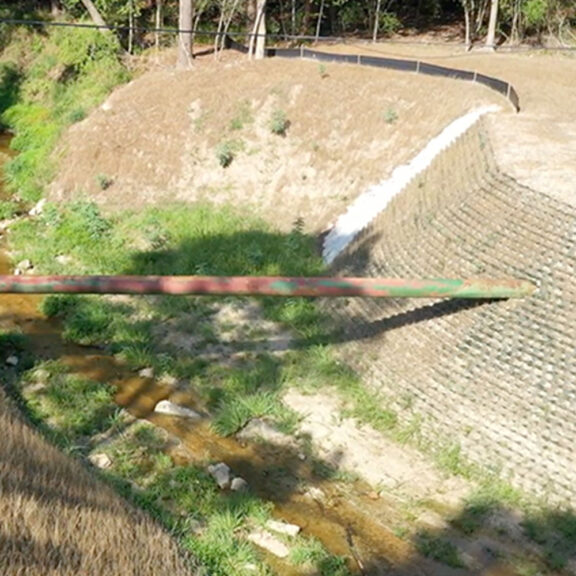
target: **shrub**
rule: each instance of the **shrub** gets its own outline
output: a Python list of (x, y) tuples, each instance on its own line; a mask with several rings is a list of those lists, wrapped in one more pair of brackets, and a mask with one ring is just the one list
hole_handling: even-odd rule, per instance
[(238, 140), (225, 140), (217, 145), (216, 150), (216, 156), (221, 167), (226, 168), (231, 165), (233, 161), (236, 157), (239, 151), (243, 150), (243, 143)]
[(284, 137), (290, 125), (290, 121), (289, 121), (285, 112), (285, 111), (278, 109), (273, 112), (270, 122), (270, 129), (272, 133)]

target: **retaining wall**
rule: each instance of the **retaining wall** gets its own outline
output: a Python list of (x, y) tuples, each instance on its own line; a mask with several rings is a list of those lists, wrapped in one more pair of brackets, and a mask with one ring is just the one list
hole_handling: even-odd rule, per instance
[(357, 276), (437, 277), (511, 276), (534, 281), (540, 287), (535, 295), (525, 300), (481, 302), (355, 299), (323, 302), (340, 324), (335, 336), (349, 362), (362, 371), (369, 386), (383, 394), (383, 402), (391, 402), (405, 422), (418, 417), (423, 434), (457, 442), (468, 459), (506, 473), (519, 486), (576, 503), (576, 209), (523, 186), (501, 172), (496, 165), (482, 121), (439, 156), (425, 172), (413, 180), (334, 262), (334, 274)]

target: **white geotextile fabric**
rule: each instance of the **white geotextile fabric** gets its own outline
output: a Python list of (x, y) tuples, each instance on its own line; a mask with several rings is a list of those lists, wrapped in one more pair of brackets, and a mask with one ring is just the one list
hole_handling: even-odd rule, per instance
[(323, 259), (329, 265), (379, 213), (383, 211), (393, 198), (404, 189), (411, 180), (426, 169), (437, 156), (478, 121), (480, 117), (488, 113), (498, 111), (499, 107), (494, 105), (479, 108), (468, 113), (452, 122), (437, 136), (430, 140), (426, 146), (409, 163), (396, 167), (390, 177), (371, 187), (363, 193), (351, 204), (346, 212), (338, 218), (334, 226), (324, 240), (323, 251)]

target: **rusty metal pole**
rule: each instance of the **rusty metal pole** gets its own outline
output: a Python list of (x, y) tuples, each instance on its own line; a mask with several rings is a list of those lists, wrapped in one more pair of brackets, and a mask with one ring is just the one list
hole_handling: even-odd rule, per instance
[(423, 279), (372, 278), (288, 277), (143, 276), (14, 276), (0, 275), (0, 293), (26, 293), (47, 294), (62, 293), (107, 294), (236, 295), (261, 295), (285, 297), (305, 296), (326, 297), (422, 298), (452, 298), (485, 299), (521, 298), (531, 295), (537, 288), (528, 281), (508, 279)]

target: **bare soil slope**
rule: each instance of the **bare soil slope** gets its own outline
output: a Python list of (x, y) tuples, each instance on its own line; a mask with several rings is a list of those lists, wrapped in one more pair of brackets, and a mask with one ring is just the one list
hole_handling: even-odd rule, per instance
[(450, 67), (472, 70), (497, 77), (512, 83), (519, 94), (521, 110), (519, 114), (498, 114), (489, 116), (490, 135), (501, 169), (525, 185), (556, 197), (565, 202), (576, 204), (576, 190), (574, 186), (574, 175), (576, 168), (576, 98), (574, 92), (574, 81), (576, 77), (576, 52), (539, 52), (529, 51), (509, 52), (503, 51), (495, 53), (476, 51), (465, 53), (461, 47), (446, 45), (407, 44), (401, 42), (396, 44), (372, 45), (358, 44), (330, 47), (324, 50), (342, 53), (367, 53), (371, 55), (415, 59)]
[[(289, 228), (297, 218), (303, 218), (307, 229), (316, 231), (328, 226), (355, 196), (387, 176), (396, 165), (407, 161), (452, 120), (478, 105), (500, 103), (511, 114), (504, 99), (484, 88), (466, 83), (346, 65), (322, 65), (308, 61), (271, 60), (252, 62), (228, 52), (220, 62), (210, 57), (199, 61), (194, 70), (177, 72), (168, 66), (148, 72), (114, 93), (100, 109), (70, 130), (60, 151), (60, 172), (50, 191), (53, 199), (69, 199), (83, 192), (112, 207), (125, 207), (176, 199), (193, 201), (199, 198), (243, 204), (253, 204), (259, 213), (282, 228)], [(289, 124), (285, 137), (273, 133), (271, 122), (281, 112)], [(236, 155), (230, 166), (223, 168), (218, 161), (227, 146)]]

